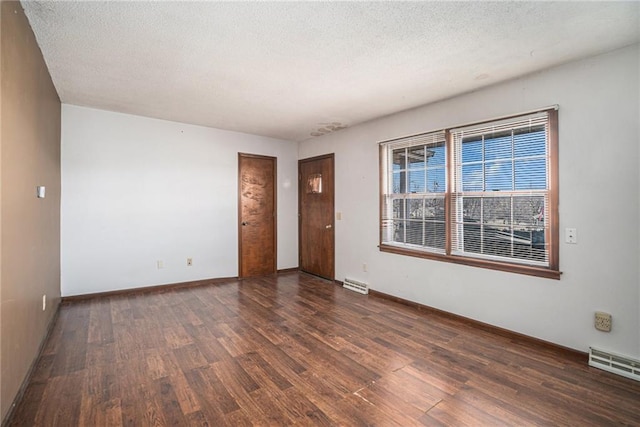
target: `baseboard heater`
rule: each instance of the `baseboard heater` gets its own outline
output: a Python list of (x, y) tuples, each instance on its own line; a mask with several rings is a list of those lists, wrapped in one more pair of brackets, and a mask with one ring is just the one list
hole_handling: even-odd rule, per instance
[(353, 279), (347, 278), (346, 277), (343, 283), (343, 288), (344, 288), (363, 294), (368, 294), (368, 284)]
[(640, 382), (640, 360), (635, 360), (631, 358), (600, 350), (590, 347), (589, 356), (589, 366), (594, 367), (623, 376)]

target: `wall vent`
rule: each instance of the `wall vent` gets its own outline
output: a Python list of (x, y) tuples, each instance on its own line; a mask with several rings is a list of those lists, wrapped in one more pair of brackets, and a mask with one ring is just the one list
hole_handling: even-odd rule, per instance
[(343, 283), (343, 287), (350, 290), (363, 294), (368, 294), (368, 284), (353, 279), (347, 278), (346, 277)]
[(640, 381), (640, 360), (635, 360), (631, 358), (600, 350), (590, 347), (589, 356), (589, 366), (595, 367), (607, 371), (629, 378)]

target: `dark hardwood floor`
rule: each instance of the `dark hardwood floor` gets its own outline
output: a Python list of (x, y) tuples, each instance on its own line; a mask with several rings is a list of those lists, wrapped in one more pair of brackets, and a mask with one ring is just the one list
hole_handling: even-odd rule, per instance
[(278, 276), (144, 294), (113, 296), (62, 304), (57, 321), (23, 397), (15, 412), (10, 425), (25, 426), (152, 426), (335, 425), (343, 426), (482, 425), (640, 425), (640, 383), (595, 369), (552, 350), (516, 338), (510, 339), (445, 316), (424, 312), (390, 301), (347, 291), (326, 281), (295, 272)]

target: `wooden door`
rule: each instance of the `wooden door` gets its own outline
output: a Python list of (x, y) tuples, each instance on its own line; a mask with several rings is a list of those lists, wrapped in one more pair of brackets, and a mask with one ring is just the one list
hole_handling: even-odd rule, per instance
[(239, 205), (238, 214), (239, 258), (239, 277), (248, 277), (272, 274), (276, 272), (277, 264), (276, 223), (276, 158), (270, 157), (239, 153)]
[(334, 247), (335, 243), (334, 220), (334, 154), (300, 160), (299, 167), (299, 268), (303, 271), (332, 280), (334, 279)]

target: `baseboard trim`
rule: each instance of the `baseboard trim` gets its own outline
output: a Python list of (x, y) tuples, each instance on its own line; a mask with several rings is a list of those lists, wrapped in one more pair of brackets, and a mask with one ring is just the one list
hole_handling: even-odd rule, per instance
[(302, 270), (299, 270), (299, 273), (310, 277), (324, 281), (327, 281), (332, 283), (336, 281), (335, 280), (321, 276)]
[(226, 277), (224, 278), (215, 278), (169, 284), (151, 286), (117, 290), (86, 294), (67, 296), (62, 298), (62, 303), (68, 303), (106, 297), (121, 296), (169, 291), (178, 289), (196, 287), (200, 286), (227, 283), (239, 280), (238, 277)]
[[(225, 277), (221, 278), (215, 278), (169, 284), (133, 288), (87, 294), (68, 296), (62, 298), (62, 303), (68, 303), (106, 297), (130, 295), (168, 291), (178, 289), (227, 283), (235, 281), (242, 280), (242, 278), (236, 277)], [(298, 267), (278, 270), (276, 274), (284, 274), (298, 272)]]
[(45, 334), (41, 341), (37, 352), (13, 400), (5, 417), (0, 425), (3, 427), (10, 425), (16, 408), (22, 399), (36, 367), (39, 361), (46, 344), (58, 319), (61, 301), (56, 308), (56, 311), (50, 320)]
[(442, 310), (398, 297), (370, 289), (369, 296), (389, 300), (423, 311), (458, 321), (466, 324), (472, 327), (504, 337), (516, 342), (522, 342), (545, 348), (555, 352), (569, 359), (581, 362), (588, 362), (588, 353), (584, 352), (520, 333), (509, 330), (476, 320)]

